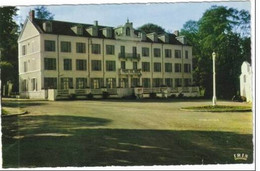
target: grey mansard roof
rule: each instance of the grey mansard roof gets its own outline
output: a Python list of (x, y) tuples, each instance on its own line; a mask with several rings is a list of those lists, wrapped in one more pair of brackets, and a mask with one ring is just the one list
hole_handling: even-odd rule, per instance
[[(102, 33), (102, 29), (106, 28), (110, 28), (115, 29), (115, 28), (107, 26), (104, 26), (98, 25), (98, 36), (92, 36), (85, 30), (88, 28), (95, 25), (87, 24), (77, 23), (61, 21), (51, 20), (47, 20), (34, 18), (32, 22), (39, 32), (43, 34), (46, 33), (46, 34), (65, 35), (69, 36), (88, 37), (100, 38), (111, 39), (115, 39), (115, 34), (113, 30), (112, 35), (112, 37), (111, 38), (105, 37)], [(168, 34), (169, 38), (169, 42), (168, 43), (162, 42), (159, 38), (157, 42), (153, 42), (152, 40), (147, 37), (146, 36), (146, 40), (142, 40), (142, 42), (157, 43), (169, 44), (180, 45), (184, 45), (176, 39), (176, 35), (172, 34)], [(43, 28), (43, 23), (47, 21), (50, 21), (52, 24), (52, 32), (45, 32)], [(77, 35), (71, 28), (79, 25), (83, 27), (83, 34), (81, 35)], [(138, 35), (139, 31), (138, 30), (134, 30), (134, 34)], [(185, 44), (186, 46), (190, 46), (189, 44)]]

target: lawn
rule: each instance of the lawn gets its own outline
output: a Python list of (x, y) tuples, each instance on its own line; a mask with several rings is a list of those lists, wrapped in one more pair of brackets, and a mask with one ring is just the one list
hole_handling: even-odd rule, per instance
[[(245, 112), (241, 113), (237, 112), (228, 113), (193, 112), (178, 110), (182, 107), (204, 105), (208, 105), (212, 102), (206, 101), (200, 101), (154, 100), (140, 101), (118, 100), (72, 101), (59, 101), (55, 102), (39, 101), (17, 101), (3, 99), (3, 106), (23, 107), (29, 114), (19, 116), (6, 117), (2, 117), (2, 123), (3, 163), (3, 167), (7, 168), (14, 167), (49, 167), (74, 166), (78, 167), (83, 166), (108, 166), (115, 165), (119, 166), (162, 165), (197, 164), (209, 164), (252, 163), (253, 159), (252, 126), (252, 112)], [(243, 153), (248, 155), (248, 160), (234, 160), (234, 154)], [(238, 105), (245, 106), (248, 104), (227, 102), (219, 102), (224, 105)]]

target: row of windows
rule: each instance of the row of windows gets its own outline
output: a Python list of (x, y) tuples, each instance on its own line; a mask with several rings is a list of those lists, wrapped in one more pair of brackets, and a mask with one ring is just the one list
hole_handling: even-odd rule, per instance
[[(56, 59), (54, 58), (45, 58), (44, 61), (44, 69), (47, 70), (56, 70)], [(87, 60), (77, 59), (76, 62), (76, 70), (82, 71), (86, 71), (87, 69)], [(92, 71), (101, 71), (102, 69), (102, 67), (101, 60), (92, 60), (91, 63)], [(106, 61), (106, 71), (116, 71), (116, 62), (114, 61)], [(72, 59), (64, 59), (63, 65), (63, 69), (67, 71), (72, 70)], [(142, 62), (142, 71), (145, 72), (150, 72), (150, 62)], [(172, 63), (165, 63), (165, 72), (172, 72), (173, 70)], [(161, 72), (161, 63), (157, 62), (155, 62), (154, 65), (154, 72)], [(175, 63), (174, 68), (175, 66), (175, 72), (180, 72), (182, 71), (182, 67), (181, 63)], [(184, 64), (184, 72), (186, 73), (190, 73), (191, 71), (191, 64)], [(121, 61), (121, 68), (124, 69), (125, 69), (125, 61)], [(133, 69), (137, 69), (137, 62), (133, 62)], [(25, 70), (27, 70), (25, 66)]]
[[(71, 52), (71, 42), (65, 41), (61, 41), (60, 45), (61, 47), (61, 52)], [(45, 40), (45, 51), (50, 51), (54, 52), (55, 50), (55, 41), (49, 40)], [(86, 53), (86, 44), (77, 42), (76, 45), (76, 52), (79, 53)], [(99, 44), (92, 44), (91, 47), (92, 47), (91, 50), (92, 54), (101, 54), (101, 45)], [(115, 53), (115, 46), (113, 45), (106, 45), (106, 54), (109, 55), (114, 55)], [(144, 57), (148, 57), (150, 56), (149, 52), (150, 52), (148, 47), (142, 47), (142, 56)], [(161, 49), (159, 48), (155, 48), (153, 49), (154, 57), (161, 57)], [(172, 56), (172, 50), (170, 49), (165, 49), (165, 57), (167, 58), (171, 58)], [(175, 58), (181, 58), (181, 50), (175, 50)], [(125, 46), (121, 46), (120, 49), (120, 53), (123, 54), (125, 53)], [(187, 50), (185, 50), (185, 58), (188, 59), (189, 55)], [(133, 53), (136, 54), (137, 52), (137, 48), (135, 47), (133, 47)], [(25, 54), (24, 50), (23, 48), (23, 51)]]
[[(47, 89), (56, 89), (57, 87), (57, 78), (49, 77), (45, 77), (44, 80), (44, 88)], [(67, 77), (65, 78), (61, 78), (60, 87), (62, 89), (73, 89), (73, 78)], [(104, 82), (103, 78), (91, 78), (90, 81), (90, 88), (95, 88), (93, 89), (104, 87)], [(182, 87), (182, 83), (185, 86), (190, 86), (191, 84), (191, 79), (189, 78), (184, 78), (182, 81), (182, 78), (175, 78), (175, 87)], [(88, 88), (87, 85), (87, 78), (81, 78), (76, 78), (76, 89), (83, 89)], [(116, 88), (116, 78), (106, 78), (106, 87), (109, 88)], [(129, 88), (128, 82), (128, 78), (122, 78), (120, 79), (119, 80), (119, 87), (125, 88)], [(153, 87), (159, 87), (163, 85), (163, 79), (161, 78), (154, 78), (152, 79), (153, 83)], [(142, 84), (144, 88), (150, 88), (151, 86), (151, 79), (149, 78), (142, 78)], [(138, 78), (131, 78), (131, 87), (141, 86), (140, 85), (140, 79)], [(171, 78), (165, 78), (165, 85), (169, 87), (173, 87), (173, 79)], [(34, 78), (34, 82), (31, 83), (35, 85), (36, 80)]]

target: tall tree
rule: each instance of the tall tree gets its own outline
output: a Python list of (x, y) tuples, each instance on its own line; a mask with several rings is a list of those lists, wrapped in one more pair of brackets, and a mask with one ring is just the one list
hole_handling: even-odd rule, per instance
[(53, 20), (54, 16), (55, 15), (50, 12), (49, 11), (47, 8), (48, 7), (43, 6), (39, 6), (35, 8), (36, 16), (36, 18), (42, 19)]
[(155, 24), (150, 23), (146, 23), (148, 24), (145, 24), (142, 26), (138, 28), (138, 30), (143, 32), (147, 34), (150, 33), (154, 32), (158, 34), (161, 34), (166, 33), (165, 29)]
[(17, 8), (13, 7), (0, 7), (0, 51), (1, 60), (0, 58), (1, 76), (2, 86), (6, 84), (8, 80), (15, 84), (14, 90), (18, 92), (18, 86), (17, 88), (18, 82), (18, 47), (17, 43), (18, 35), (18, 26), (13, 19), (14, 16), (16, 16)]
[(213, 6), (206, 11), (198, 22), (188, 21), (181, 30), (181, 34), (186, 36), (190, 42), (194, 45), (193, 55), (195, 58), (194, 80), (205, 90), (205, 97), (212, 97), (212, 53), (214, 50), (217, 54), (216, 62), (217, 76), (217, 95), (221, 98), (227, 98), (229, 99), (239, 91), (239, 82), (240, 68), (243, 61), (246, 60), (250, 62), (250, 14), (246, 11), (239, 11), (235, 9), (221, 6)]

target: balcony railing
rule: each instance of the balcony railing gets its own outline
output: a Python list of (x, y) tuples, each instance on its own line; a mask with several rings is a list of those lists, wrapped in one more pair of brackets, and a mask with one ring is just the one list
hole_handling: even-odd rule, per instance
[(134, 75), (141, 75), (141, 69), (119, 69), (119, 73), (121, 74)]
[(139, 62), (140, 58), (140, 54), (134, 53), (119, 53), (118, 56), (120, 59), (125, 59), (129, 60), (127, 59), (134, 60), (138, 60)]

